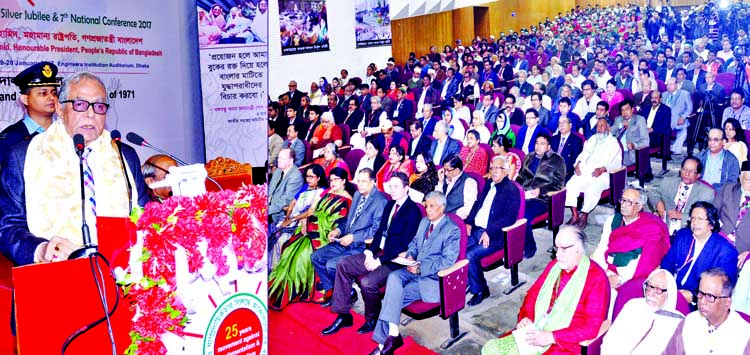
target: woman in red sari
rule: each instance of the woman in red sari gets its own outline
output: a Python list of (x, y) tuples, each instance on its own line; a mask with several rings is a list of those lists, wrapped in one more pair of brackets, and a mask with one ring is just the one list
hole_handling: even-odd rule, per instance
[(392, 146), (389, 151), (388, 160), (382, 167), (376, 175), (377, 181), (377, 185), (380, 191), (384, 191), (384, 182), (388, 181), (393, 173), (397, 171), (404, 172), (407, 176), (411, 176), (414, 171), (412, 163), (406, 155), (403, 147), (399, 146)]
[(325, 174), (330, 174), (333, 169), (337, 167), (341, 168), (346, 171), (349, 176), (351, 176), (348, 166), (338, 155), (336, 145), (333, 143), (328, 143), (323, 150), (323, 156), (320, 157), (314, 160), (312, 163), (321, 165), (327, 173)]
[(334, 122), (334, 118), (331, 112), (327, 111), (322, 114), (321, 119), (321, 123), (316, 128), (310, 141), (310, 147), (314, 150), (318, 149), (329, 143), (333, 143), (339, 148), (342, 144), (343, 134), (340, 128)]

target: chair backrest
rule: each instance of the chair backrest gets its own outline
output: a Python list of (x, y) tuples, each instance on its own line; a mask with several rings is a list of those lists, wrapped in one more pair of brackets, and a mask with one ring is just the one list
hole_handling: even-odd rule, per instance
[(562, 190), (555, 192), (550, 193), (549, 216), (549, 228), (552, 229), (558, 227), (564, 223), (565, 204), (566, 188), (563, 188)]
[(349, 145), (350, 141), (351, 134), (351, 130), (349, 126), (346, 124), (338, 124), (337, 126), (341, 129), (342, 133), (342, 138), (343, 144), (344, 146)]
[(657, 79), (656, 78), (657, 86), (658, 90), (661, 92), (665, 92), (667, 89), (665, 82), (661, 80)]
[(525, 158), (525, 154), (522, 150), (518, 148), (513, 147), (509, 149), (509, 151), (516, 154), (519, 158), (521, 162), (522, 164)]
[(466, 256), (466, 251), (468, 240), (468, 235), (465, 223), (463, 219), (453, 213), (447, 213), (446, 216), (452, 220), (458, 227), (461, 233), (458, 260), (463, 260)]
[(348, 152), (344, 158), (344, 160), (349, 168), (352, 175), (356, 175), (356, 170), (358, 166), (360, 161), (365, 154), (364, 150), (359, 149), (355, 149)]
[(517, 219), (521, 219), (524, 218), (525, 214), (525, 192), (523, 188), (520, 184), (515, 181), (511, 181), (518, 190), (520, 195), (520, 204)]
[(305, 155), (303, 160), (303, 164), (309, 164), (312, 160), (313, 151), (312, 150), (310, 146), (309, 142), (303, 139), (299, 139), (303, 144), (305, 148)]
[(465, 172), (467, 171), (463, 172), (468, 176), (474, 179), (477, 183), (477, 189), (480, 194), (483, 190), (486, 180), (479, 174), (475, 172)]
[[(621, 285), (617, 289), (617, 296), (614, 303), (612, 315), (613, 323), (626, 303), (630, 300), (635, 298), (639, 298), (643, 297), (643, 284), (647, 278), (638, 278), (629, 280)], [(679, 298), (683, 298), (682, 297), (678, 295)]]
[(521, 127), (519, 125), (511, 124), (511, 129), (514, 133), (518, 139), (518, 133)]
[(624, 100), (632, 100), (634, 96), (631, 90), (629, 89), (624, 88), (622, 89), (617, 89), (616, 91), (621, 93), (623, 96)]
[(724, 92), (725, 95), (729, 96), (734, 86), (735, 78), (735, 74), (733, 73), (721, 73), (716, 76), (716, 82), (723, 86)]
[(490, 145), (485, 143), (480, 143), (479, 146), (480, 149), (484, 150), (487, 155), (488, 158), (487, 163), (488, 163), (485, 171), (489, 171), (489, 167), (491, 162), (492, 157), (494, 156), (494, 152), (492, 150)]

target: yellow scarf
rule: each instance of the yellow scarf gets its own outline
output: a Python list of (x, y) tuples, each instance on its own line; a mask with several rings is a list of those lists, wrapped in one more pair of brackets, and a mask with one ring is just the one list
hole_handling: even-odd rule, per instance
[[(33, 138), (29, 145), (26, 157), (24, 172), (28, 229), (36, 236), (48, 239), (57, 236), (67, 239), (77, 245), (83, 245), (81, 230), (81, 195), (79, 161), (74, 149), (72, 139), (66, 130), (61, 120), (56, 120), (46, 132)], [(126, 183), (123, 178), (120, 158), (108, 131), (104, 130), (100, 137), (88, 144), (87, 148), (93, 148), (87, 159), (95, 181), (96, 210), (98, 216), (125, 217), (129, 215)], [(90, 229), (93, 243), (97, 244), (95, 219), (91, 211), (86, 208), (86, 219)], [(137, 191), (133, 185), (132, 201), (138, 202)], [(134, 181), (129, 166), (125, 164), (129, 180)]]

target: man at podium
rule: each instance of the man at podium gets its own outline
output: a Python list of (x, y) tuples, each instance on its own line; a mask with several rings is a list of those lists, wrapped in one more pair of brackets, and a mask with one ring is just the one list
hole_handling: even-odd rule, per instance
[[(92, 242), (96, 244), (96, 216), (128, 217), (131, 201), (142, 206), (149, 201), (137, 154), (131, 147), (122, 144), (122, 156), (108, 131), (104, 129), (108, 109), (106, 88), (101, 79), (90, 73), (82, 72), (65, 79), (56, 108), (59, 119), (44, 132), (10, 147), (0, 167), (0, 252), (16, 265), (65, 260), (75, 250), (82, 246), (82, 204), (91, 233)], [(83, 176), (79, 173), (79, 160), (71, 137), (79, 133), (85, 138), (82, 156)], [(84, 195), (82, 199), (80, 178), (84, 181)], [(120, 161), (123, 157), (126, 163), (124, 169)], [(131, 182), (132, 192), (128, 187), (127, 179)]]

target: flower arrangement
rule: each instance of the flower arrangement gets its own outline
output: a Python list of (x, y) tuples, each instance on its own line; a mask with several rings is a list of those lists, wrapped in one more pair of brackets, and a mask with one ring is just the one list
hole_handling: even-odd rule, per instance
[[(186, 308), (177, 295), (176, 268), (175, 256), (178, 248), (182, 249), (187, 257), (188, 271), (193, 274), (199, 273), (208, 261), (216, 269), (215, 276), (219, 277), (227, 274), (231, 271), (225, 254), (228, 250), (236, 255), (237, 268), (251, 273), (264, 269), (263, 258), (266, 252), (267, 234), (267, 191), (265, 185), (242, 186), (238, 191), (211, 192), (192, 198), (176, 196), (169, 198), (161, 204), (152, 202), (142, 210), (136, 210), (131, 217), (136, 225), (143, 248), (131, 248), (131, 261), (128, 274), (119, 280), (123, 287), (125, 294), (135, 299), (135, 313), (130, 334), (131, 342), (125, 354), (135, 355), (165, 354), (167, 350), (160, 337), (169, 332), (181, 337), (188, 321)], [(139, 265), (134, 265), (133, 259), (138, 261)]]

